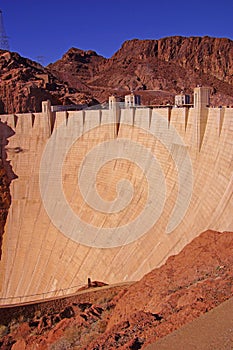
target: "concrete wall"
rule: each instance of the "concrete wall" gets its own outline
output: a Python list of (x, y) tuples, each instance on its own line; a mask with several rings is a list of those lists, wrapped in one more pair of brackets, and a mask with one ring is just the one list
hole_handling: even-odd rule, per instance
[[(80, 286), (87, 283), (87, 278), (112, 283), (139, 279), (152, 269), (164, 263), (168, 256), (178, 253), (187, 243), (206, 229), (223, 230), (233, 230), (233, 165), (232, 161), (233, 147), (233, 109), (206, 108), (202, 117), (202, 110), (184, 108), (162, 109), (137, 108), (117, 111), (117, 123), (113, 111), (103, 110), (44, 113), (1, 116), (2, 122), (7, 122), (16, 133), (8, 141), (7, 154), (17, 178), (11, 184), (12, 205), (9, 212), (3, 244), (3, 255), (0, 264), (0, 278), (1, 282), (0, 299), (1, 304), (16, 303), (61, 295), (75, 292)], [(118, 188), (120, 196), (117, 200), (117, 187), (121, 179), (126, 179)], [(78, 184), (78, 175), (82, 178)]]

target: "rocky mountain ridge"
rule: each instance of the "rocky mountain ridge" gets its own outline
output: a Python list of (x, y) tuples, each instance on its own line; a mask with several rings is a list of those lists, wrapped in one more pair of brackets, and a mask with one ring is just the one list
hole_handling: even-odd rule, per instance
[[(92, 51), (82, 52), (82, 60), (80, 57), (80, 50), (74, 48), (70, 50), (58, 61), (48, 66), (55, 75), (62, 79), (64, 73), (67, 81), (71, 82), (74, 77), (85, 82), (91, 89), (93, 95), (101, 102), (107, 99), (110, 93), (114, 92), (118, 96), (124, 95), (131, 90), (135, 90), (142, 95), (144, 104), (157, 104), (170, 102), (174, 103), (174, 95), (182, 91), (192, 94), (193, 88), (197, 85), (205, 85), (210, 87), (212, 92), (212, 100), (213, 104), (232, 104), (233, 85), (233, 42), (229, 39), (224, 39), (205, 37), (192, 37), (188, 38), (175, 36), (157, 40), (141, 40), (135, 39), (126, 41), (118, 51), (109, 59), (105, 59)], [(72, 72), (72, 78), (69, 77), (69, 71)], [(69, 60), (72, 55), (75, 59)]]
[(41, 110), (41, 104), (42, 100), (50, 99), (53, 105), (66, 104), (84, 104), (91, 105), (107, 101), (109, 95), (113, 93), (121, 97), (133, 90), (141, 95), (143, 104), (161, 104), (174, 103), (174, 96), (182, 91), (192, 95), (193, 88), (197, 85), (209, 86), (211, 90), (211, 105), (233, 105), (233, 41), (226, 38), (196, 37), (187, 37), (173, 36), (157, 40), (143, 40), (135, 39), (124, 42), (122, 46), (112, 57), (107, 59), (91, 50), (85, 51), (75, 48), (69, 49), (60, 60), (45, 67), (18, 54), (0, 50), (0, 113), (8, 113), (37, 112)]

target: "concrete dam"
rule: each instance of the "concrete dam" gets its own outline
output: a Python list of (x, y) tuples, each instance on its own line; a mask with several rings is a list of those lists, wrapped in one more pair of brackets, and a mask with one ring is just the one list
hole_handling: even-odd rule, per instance
[(207, 107), (204, 88), (195, 88), (195, 107), (163, 108), (137, 107), (121, 109), (116, 103), (109, 109), (70, 111), (52, 111), (49, 101), (42, 102), (42, 113), (33, 113), (10, 115), (1, 115), (1, 123), (11, 128), (12, 133), (5, 143), (5, 151), (15, 176), (10, 185), (12, 203), (10, 207), (4, 232), (0, 265), (0, 301), (2, 305), (33, 301), (71, 294), (87, 283), (87, 278), (111, 284), (137, 280), (150, 271), (164, 263), (169, 256), (176, 254), (194, 238), (207, 229), (233, 232), (233, 108)]

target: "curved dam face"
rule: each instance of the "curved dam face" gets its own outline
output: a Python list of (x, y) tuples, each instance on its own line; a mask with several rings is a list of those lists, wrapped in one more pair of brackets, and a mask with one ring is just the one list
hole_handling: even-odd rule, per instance
[(2, 247), (2, 259), (0, 263), (1, 283), (0, 297), (1, 305), (43, 299), (73, 293), (87, 282), (88, 278), (113, 284), (140, 279), (144, 274), (164, 263), (169, 256), (177, 253), (196, 236), (207, 229), (223, 231), (233, 230), (233, 108), (140, 108), (120, 109), (116, 106), (109, 110), (91, 110), (67, 112), (52, 112), (45, 102), (42, 113), (1, 116), (1, 120), (11, 127), (14, 132), (5, 148), (13, 170), (18, 177), (11, 182), (12, 203), (8, 215)]

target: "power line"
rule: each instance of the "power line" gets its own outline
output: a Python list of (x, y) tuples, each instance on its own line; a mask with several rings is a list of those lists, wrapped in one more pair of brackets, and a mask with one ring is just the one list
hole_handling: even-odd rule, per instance
[(8, 38), (5, 31), (3, 20), (2, 10), (0, 8), (0, 49), (6, 50), (9, 51), (9, 45)]
[(39, 55), (40, 56), (36, 56), (36, 61), (42, 65), (43, 66), (44, 66), (45, 58), (45, 56)]

